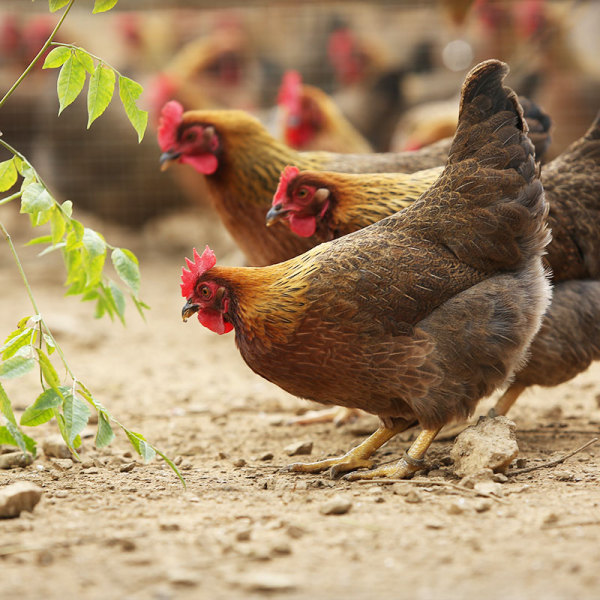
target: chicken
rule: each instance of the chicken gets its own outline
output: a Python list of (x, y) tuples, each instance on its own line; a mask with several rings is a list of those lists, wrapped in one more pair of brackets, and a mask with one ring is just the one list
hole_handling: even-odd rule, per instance
[(516, 95), (502, 84), (508, 70), (505, 64), (491, 59), (472, 69), (463, 86), (459, 124), (444, 172), (431, 189), (408, 208), (359, 231), (317, 246), (291, 260), (261, 268), (216, 266), (216, 258), (208, 247), (183, 269), (181, 290), (186, 302), (182, 312), (184, 320), (196, 313), (200, 322), (219, 335), (233, 330), (241, 355), (252, 370), (292, 394), (318, 402), (366, 410), (381, 417), (382, 425), (372, 436), (342, 457), (288, 467), (299, 472), (317, 472), (332, 468), (332, 476), (372, 465), (371, 454), (396, 434), (419, 422), (423, 429), (402, 459), (394, 464), (347, 476), (351, 478), (408, 477), (421, 467), (426, 450), (444, 424), (472, 413), (479, 399), (503, 384), (521, 364), (550, 299), (550, 288), (540, 259), (550, 237), (546, 227), (547, 206), (536, 171), (531, 143)]
[(344, 116), (331, 97), (317, 87), (303, 84), (300, 74), (292, 70), (285, 73), (278, 95), (278, 104), (283, 114), (282, 119), (283, 139), (291, 147), (302, 150), (321, 150), (344, 153), (367, 153), (373, 150), (369, 143)]
[[(266, 225), (271, 226), (279, 221), (288, 225), (292, 232), (301, 237), (311, 237), (317, 242), (328, 241), (365, 227), (404, 208), (419, 198), (435, 181), (443, 171), (443, 166), (407, 174), (402, 173), (384, 174), (351, 174), (320, 171), (299, 171), (298, 167), (288, 166), (283, 172), (270, 209), (266, 217)], [(523, 113), (528, 115), (527, 124), (536, 129), (537, 148), (542, 152), (549, 142), (550, 119), (540, 108), (526, 99), (522, 100), (528, 110)]]
[(205, 175), (211, 201), (226, 228), (245, 255), (250, 265), (263, 266), (291, 258), (314, 246), (315, 240), (298, 238), (281, 228), (264, 229), (265, 216), (271, 205), (281, 171), (290, 163), (302, 169), (322, 169), (346, 172), (410, 172), (441, 165), (445, 162), (449, 145), (445, 140), (416, 152), (392, 154), (341, 154), (322, 152), (299, 152), (287, 146), (268, 133), (258, 120), (245, 112), (236, 110), (194, 111), (183, 112), (182, 106), (176, 101), (170, 101), (163, 107), (158, 134), (159, 144), (162, 151), (160, 161), (164, 169), (173, 160), (192, 166), (198, 172)]
[(600, 112), (586, 134), (542, 170), (542, 179), (550, 209), (548, 223), (552, 230), (553, 239), (547, 250), (546, 259), (552, 271), (554, 290), (552, 302), (543, 320), (540, 330), (532, 342), (528, 362), (490, 412), (494, 414), (506, 414), (523, 391), (531, 385), (554, 386), (565, 382), (587, 369), (591, 362), (600, 358)]
[(318, 243), (331, 240), (361, 229), (410, 205), (432, 186), (443, 171), (443, 167), (432, 168), (411, 174), (397, 173), (365, 174), (352, 174), (323, 171), (300, 171), (297, 167), (289, 166), (283, 171), (270, 209), (266, 216), (266, 224), (270, 227), (279, 222), (285, 223), (295, 235), (305, 238), (311, 237)]

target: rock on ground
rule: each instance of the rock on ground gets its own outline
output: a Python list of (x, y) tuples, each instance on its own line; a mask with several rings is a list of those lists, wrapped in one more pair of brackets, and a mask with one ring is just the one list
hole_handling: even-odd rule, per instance
[(0, 490), (0, 518), (9, 518), (18, 517), (23, 510), (32, 512), (34, 508), (41, 498), (42, 493), (42, 489), (36, 485), (28, 482), (18, 482), (5, 487)]
[(510, 464), (517, 456), (519, 451), (515, 435), (516, 427), (513, 421), (503, 416), (493, 418), (481, 417), (477, 424), (466, 429), (457, 437), (451, 451), (451, 457), (454, 461), (454, 468), (457, 475), (461, 477), (477, 473), (485, 469), (491, 469), (495, 472), (505, 472)]

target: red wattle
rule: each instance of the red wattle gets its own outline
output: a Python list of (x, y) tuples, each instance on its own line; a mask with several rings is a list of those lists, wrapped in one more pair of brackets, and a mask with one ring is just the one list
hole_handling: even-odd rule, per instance
[(316, 229), (316, 220), (314, 216), (304, 217), (300, 217), (295, 215), (291, 215), (289, 219), (290, 225), (291, 230), (296, 234), (302, 237), (310, 237), (315, 233)]
[(218, 160), (213, 154), (207, 153), (206, 154), (194, 155), (182, 155), (180, 161), (184, 163), (191, 165), (194, 169), (203, 174), (210, 175), (216, 171), (218, 167)]

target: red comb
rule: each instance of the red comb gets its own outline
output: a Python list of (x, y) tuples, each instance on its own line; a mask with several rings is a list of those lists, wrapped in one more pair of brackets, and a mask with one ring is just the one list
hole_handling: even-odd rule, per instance
[(281, 174), (280, 179), (272, 203), (273, 206), (285, 200), (287, 189), (291, 181), (298, 175), (300, 171), (297, 167), (287, 165)]
[(158, 140), (161, 150), (164, 152), (171, 150), (177, 141), (177, 126), (180, 124), (184, 110), (182, 104), (172, 99), (163, 106), (159, 120), (158, 131)]
[(216, 263), (216, 258), (214, 253), (207, 245), (201, 257), (194, 247), (193, 252), (194, 262), (186, 257), (185, 259), (188, 269), (182, 268), (181, 285), (182, 296), (187, 299), (193, 291), (197, 278), (213, 267)]
[(278, 105), (286, 107), (290, 112), (298, 112), (300, 105), (300, 99), (302, 80), (301, 75), (296, 70), (289, 70), (284, 74), (278, 95), (277, 101)]

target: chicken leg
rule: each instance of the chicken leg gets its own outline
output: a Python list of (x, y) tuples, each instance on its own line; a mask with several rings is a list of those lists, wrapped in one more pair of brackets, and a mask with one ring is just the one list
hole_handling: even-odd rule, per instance
[(358, 468), (370, 468), (374, 462), (370, 458), (372, 454), (397, 434), (409, 428), (414, 423), (402, 420), (400, 420), (390, 428), (381, 425), (374, 433), (357, 446), (345, 454), (341, 456), (310, 463), (294, 463), (287, 466), (282, 470), (289, 471), (311, 473), (317, 473), (331, 468), (331, 473), (332, 479), (348, 471), (352, 471)]
[(404, 456), (396, 463), (379, 467), (368, 471), (349, 473), (343, 478), (351, 481), (365, 479), (372, 479), (384, 477), (394, 479), (408, 478), (417, 471), (421, 469), (424, 463), (424, 455), (441, 428), (433, 429), (425, 429), (421, 431)]
[(488, 412), (488, 417), (505, 416), (521, 394), (525, 390), (526, 386), (518, 383), (513, 383), (498, 400), (494, 406)]

